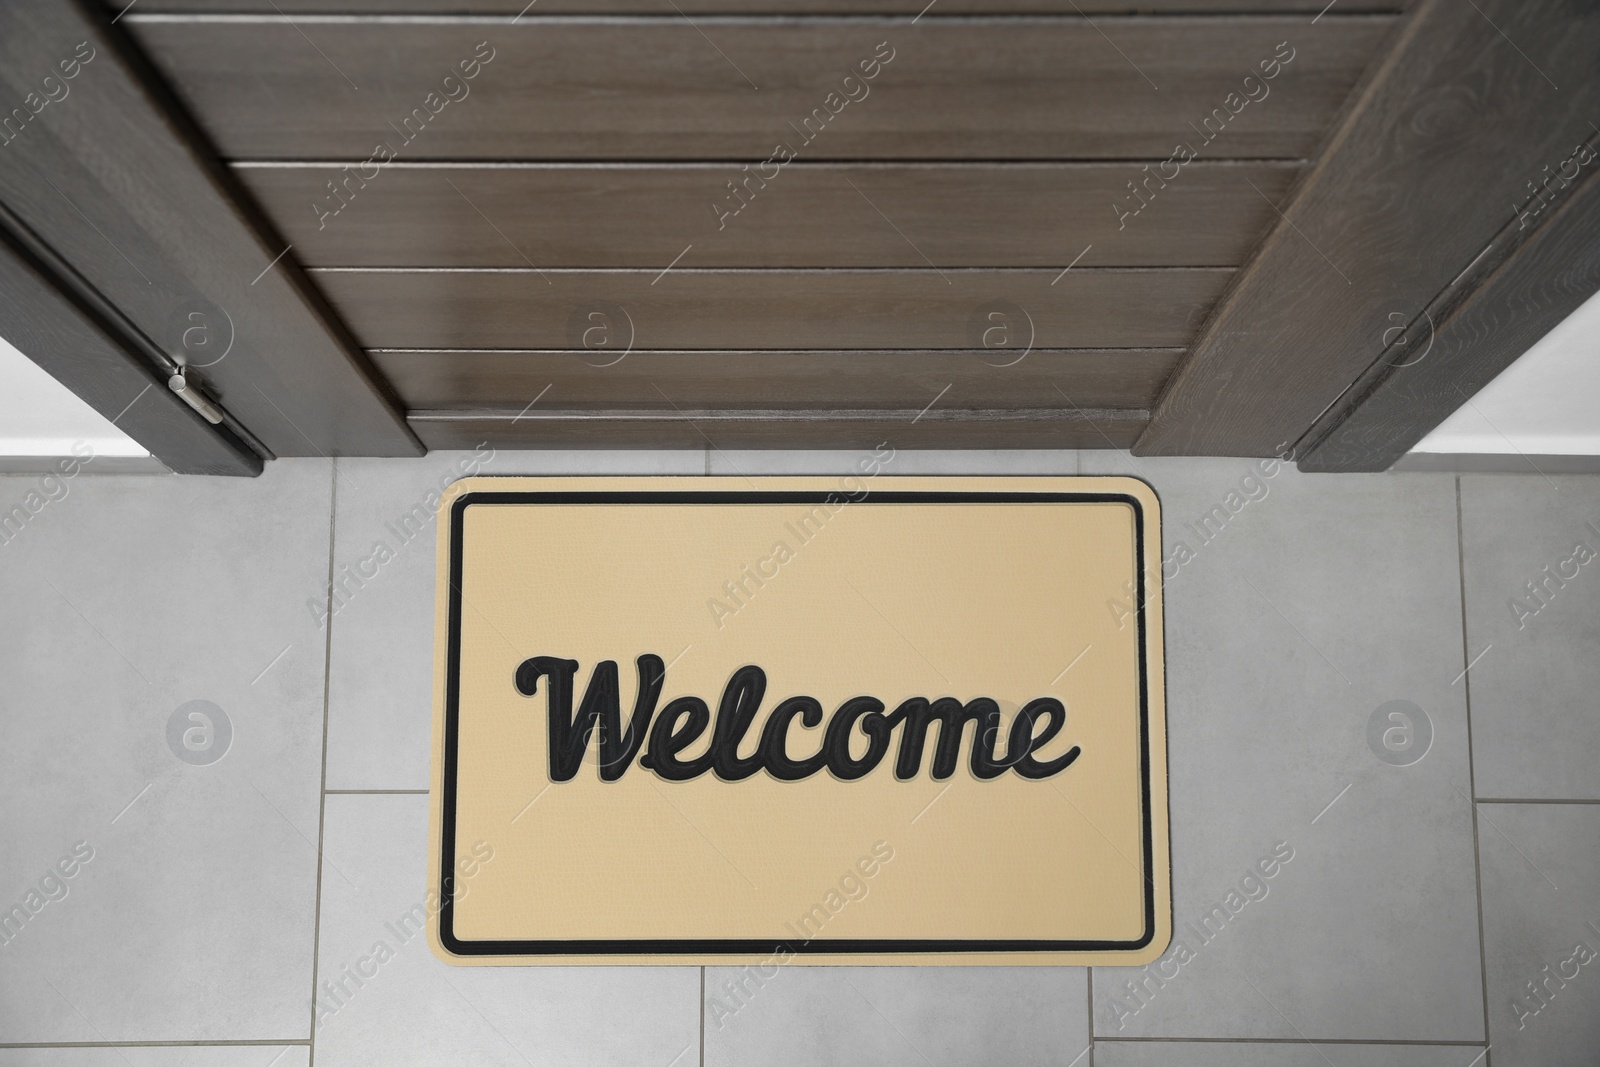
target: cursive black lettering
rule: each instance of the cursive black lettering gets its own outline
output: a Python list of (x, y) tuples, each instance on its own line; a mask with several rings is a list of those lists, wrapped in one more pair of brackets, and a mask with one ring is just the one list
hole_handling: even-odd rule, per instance
[(802, 696), (787, 698), (776, 707), (764, 727), (760, 749), (764, 768), (774, 778), (780, 781), (798, 781), (810, 776), (827, 763), (825, 749), (803, 760), (790, 759), (787, 750), (787, 737), (791, 721), (798, 714), (804, 727), (815, 728), (823, 722), (824, 714), (821, 704), (813, 698)]
[[(874, 772), (887, 757), (899, 731), (892, 771), (899, 782), (916, 779), (927, 762), (930, 778), (944, 781), (956, 772), (971, 723), (967, 770), (978, 780), (994, 780), (1009, 770), (1028, 780), (1046, 779), (1070, 767), (1082, 753), (1078, 745), (1049, 760), (1036, 756), (1067, 728), (1067, 712), (1060, 700), (1041, 696), (1023, 705), (1009, 724), (1004, 758), (997, 751), (1002, 733), (999, 703), (992, 698), (911, 697), (886, 714), (883, 701), (866, 695), (847, 698), (829, 718), (817, 698), (801, 695), (780, 700), (762, 725), (752, 753), (739, 753), (755, 724), (767, 687), (766, 673), (757, 665), (742, 665), (730, 675), (714, 714), (699, 696), (678, 696), (656, 713), (666, 677), (661, 657), (648, 653), (637, 658), (638, 685), (632, 716), (623, 728), (617, 662), (609, 660), (596, 664), (575, 716), (571, 708), (578, 661), (546, 656), (528, 658), (517, 667), (514, 680), (518, 693), (533, 698), (546, 678), (550, 781), (573, 780), (597, 731), (601, 781), (618, 781), (633, 760), (666, 781), (689, 781), (711, 771), (723, 782), (741, 782), (763, 771), (779, 782), (801, 781), (824, 769), (841, 781), (856, 781)], [(795, 719), (808, 731), (825, 726), (818, 750), (798, 758), (788, 748)], [(710, 732), (704, 751), (697, 755), (682, 755)], [(863, 738), (865, 751), (854, 754)]]
[(515, 671), (515, 686), (523, 696), (535, 696), (539, 677), (547, 677), (549, 773), (552, 783), (574, 779), (597, 723), (600, 730), (600, 776), (603, 781), (620, 780), (638, 750), (656, 706), (665, 677), (665, 667), (658, 655), (644, 654), (637, 661), (639, 684), (633, 713), (625, 732), (621, 726), (617, 663), (604, 660), (593, 671), (575, 720), (572, 714), (573, 679), (578, 666), (577, 661), (545, 656), (526, 659)]

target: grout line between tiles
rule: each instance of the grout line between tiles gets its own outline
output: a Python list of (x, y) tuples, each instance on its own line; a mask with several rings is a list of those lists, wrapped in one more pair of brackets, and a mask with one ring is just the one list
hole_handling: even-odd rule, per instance
[(1560, 805), (1589, 805), (1600, 804), (1600, 799), (1590, 798), (1513, 798), (1481, 797), (1476, 799), (1477, 804), (1537, 804)]
[(1104, 1036), (1094, 1040), (1114, 1043), (1201, 1043), (1224, 1044), (1303, 1045), (1310, 1043), (1314, 1045), (1431, 1047), (1483, 1048), (1486, 1042), (1431, 1040), (1338, 1038), (1315, 1037), (1311, 1038), (1211, 1037), (1176, 1037), (1164, 1036), (1126, 1037)]
[[(706, 970), (705, 966), (700, 966), (699, 1031), (699, 1067), (705, 1067), (705, 1016), (706, 1012), (705, 993)], [(709, 445), (707, 451), (707, 461), (709, 465)]]
[[(1464, 700), (1470, 795), (1475, 799), (1469, 804), (1474, 851), (1474, 871), (1480, 951), (1480, 981), (1483, 1004), (1483, 1020), (1484, 1042), (1490, 1042), (1489, 1003), (1481, 864), (1477, 809), (1471, 711), (1471, 684), (1470, 671), (1464, 671)], [(1455, 494), (1458, 549), (1458, 578), (1461, 613), (1463, 663), (1470, 655), (1467, 619), (1465, 572), (1464, 528), (1460, 474), (1455, 477)], [(1492, 1067), (1492, 1053), (1486, 1044), (1483, 1067)]]
[(331, 640), (334, 621), (332, 601), (336, 543), (337, 467), (338, 459), (330, 458), (330, 513), (328, 549), (327, 591), (328, 599), (326, 621), (321, 765), (319, 787), (319, 811), (310, 998), (309, 1010), (311, 1015), (307, 1067), (314, 1067), (317, 1020), (316, 1000), (320, 943), (320, 911), (323, 877), (322, 872), (325, 841), (327, 758), (328, 746), (331, 670)]
[(425, 795), (429, 794), (429, 789), (323, 789), (324, 795)]
[(289, 1039), (225, 1039), (203, 1040), (141, 1041), (132, 1040), (89, 1042), (59, 1042), (55, 1043), (25, 1042), (16, 1043), (0, 1042), (0, 1049), (68, 1049), (91, 1048), (176, 1048), (251, 1047), (292, 1047), (309, 1045), (309, 1039), (305, 1038)]
[(1093, 968), (1089, 966), (1086, 970), (1086, 995), (1088, 1015), (1089, 1060), (1088, 1067), (1094, 1067), (1095, 1055), (1094, 1047), (1095, 1043), (1094, 1022), (1093, 979)]

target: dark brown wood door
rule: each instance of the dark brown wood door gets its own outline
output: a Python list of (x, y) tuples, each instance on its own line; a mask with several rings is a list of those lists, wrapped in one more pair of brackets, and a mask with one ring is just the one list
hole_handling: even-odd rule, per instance
[(407, 410), (409, 424), (428, 446), (588, 443), (838, 445), (878, 442), (1127, 448), (1140, 434), (1159, 391), (1286, 202), (1368, 64), (1382, 52), (1402, 5), (1253, 0), (1140, 2), (1027, 0), (694, 0), (311, 0), (147, 0), (120, 19), (209, 136)]

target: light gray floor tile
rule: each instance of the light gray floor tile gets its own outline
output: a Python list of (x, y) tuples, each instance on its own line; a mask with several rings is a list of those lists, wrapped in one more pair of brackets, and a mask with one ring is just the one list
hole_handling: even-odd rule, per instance
[(308, 1067), (310, 1050), (307, 1045), (289, 1046), (255, 1045), (243, 1046), (190, 1045), (158, 1047), (139, 1046), (18, 1049), (0, 1050), (0, 1067)]
[(1169, 1042), (1099, 1042), (1096, 1047), (1094, 1067), (1482, 1067), (1485, 1057), (1481, 1046), (1357, 1045), (1297, 1042), (1283, 1043)]
[[(1095, 971), (1095, 1024), (1103, 1036), (1278, 1038), (1291, 1044), (1102, 1042), (1096, 1064), (1470, 1064), (1473, 1047), (1302, 1045), (1295, 1038), (1432, 1042), (1484, 1040), (1467, 769), (1453, 481), (1447, 476), (1261, 477), (1247, 460), (1142, 460), (1105, 453), (898, 452), (883, 474), (1141, 472), (1163, 495), (1168, 552), (1181, 539), (1193, 553), (1167, 585), (1174, 896), (1180, 932), (1218, 904), (1280, 840), (1296, 851), (1274, 879), (1167, 981), (1112, 967)], [(0, 550), (0, 596), (23, 607), (0, 623), (6, 694), (0, 701), (0, 795), (13, 817), (0, 829), (0, 911), (23, 902), (56, 860), (84, 840), (96, 853), (0, 952), (0, 1042), (291, 1040), (309, 1032), (324, 644), (317, 608), (327, 579), (329, 463), (284, 460), (260, 479), (78, 478)], [(449, 968), (416, 939), (335, 1006), (316, 1033), (316, 1063), (696, 1063), (701, 1003), (695, 968)], [(1069, 969), (789, 968), (731, 1016), (707, 1009), (705, 1063), (1071, 1063), (1087, 1043), (1085, 972)], [(355, 567), (383, 540), (394, 557), (357, 585), (332, 622), (328, 787), (335, 789), (426, 788), (430, 721), (434, 528), (426, 494), (462, 474), (463, 452), (410, 461), (338, 461), (335, 565)], [(1588, 920), (1600, 923), (1600, 807), (1483, 806), (1482, 834), (1494, 1065), (1578, 1062), (1600, 1042), (1586, 968), (1518, 1032), (1511, 991), (1567, 957)], [(426, 796), (329, 796), (319, 953), (324, 980), (358, 961), (424, 893)], [(1493, 676), (1497, 647), (1471, 672), (1480, 792), (1541, 787), (1541, 759), (1597, 750), (1580, 711), (1593, 624), (1583, 569), (1520, 633), (1551, 623), (1545, 672), (1565, 670), (1549, 708), (1553, 753), (1494, 763), (1492, 731), (1516, 709), (1517, 685), (1543, 686), (1543, 674)], [(502, 453), (478, 465), (482, 473), (858, 473), (863, 452)], [(1468, 609), (1506, 610), (1498, 573), (1529, 581), (1549, 559), (1518, 547), (1563, 527), (1517, 494), (1466, 480)], [(243, 1067), (304, 1067), (305, 1048), (0, 1049), (0, 1063)], [(166, 720), (188, 699), (216, 701), (235, 728), (228, 757), (211, 767), (182, 764), (167, 747)], [(1423, 706), (1435, 732), (1426, 758), (1405, 768), (1381, 763), (1368, 746), (1371, 712), (1393, 698)], [(37, 485), (37, 478), (0, 477), (0, 511)], [(1147, 1004), (1130, 1017), (1115, 1004), (1140, 979)], [(1541, 752), (1539, 738), (1508, 727), (1502, 744)], [(419, 503), (427, 520), (410, 538), (396, 524)], [(1561, 479), (1562, 497), (1582, 500), (1588, 480)], [(737, 972), (709, 969), (708, 996)], [(1552, 765), (1583, 788), (1582, 763)]]
[(1478, 809), (1488, 987), (1488, 1017), (1494, 1067), (1593, 1067), (1600, 1055), (1600, 805), (1480, 804)]
[[(732, 968), (706, 968), (706, 1067), (830, 1067), (837, 1064), (868, 1064), (880, 1067), (985, 1067), (992, 1064), (1069, 1066), (1089, 1047), (1086, 971), (1074, 968), (858, 968), (788, 965), (758, 986), (760, 978)], [(743, 993), (728, 990), (727, 983), (744, 979)]]
[(883, 475), (1070, 475), (1078, 473), (1079, 452), (1072, 450), (924, 450), (896, 448), (891, 438), (878, 447), (855, 450), (711, 450), (709, 473), (717, 475), (837, 474), (843, 476), (875, 470)]
[[(1595, 754), (1600, 751), (1600, 722), (1595, 695), (1600, 689), (1600, 658), (1593, 654), (1600, 641), (1600, 478), (1585, 476), (1462, 476), (1461, 493), (1469, 651), (1472, 657), (1483, 656), (1469, 674), (1477, 796), (1495, 798), (1600, 799), (1600, 775), (1595, 772)], [(1590, 563), (1573, 559), (1578, 545), (1585, 547)], [(1536, 595), (1529, 582), (1544, 589)]]
[[(308, 1036), (323, 713), (324, 646), (303, 624), (304, 603), (326, 584), (331, 480), (328, 461), (274, 462), (259, 479), (84, 476), (67, 483), (67, 495), (43, 508), (0, 552), (0, 675), (5, 678), (1, 751), (0, 910), (40, 905), (0, 949), (0, 1042), (292, 1039)], [(214, 702), (232, 725), (226, 756), (206, 766), (183, 762), (169, 745), (169, 719), (193, 699)], [(0, 504), (21, 496), (32, 479), (0, 478)], [(206, 745), (202, 723), (189, 723), (191, 745)], [(58, 861), (73, 872), (69, 879), (50, 876)], [(88, 862), (67, 859), (78, 842)]]
[(397, 920), (425, 901), (428, 797), (415, 795), (336, 795), (328, 797), (318, 962), (319, 990), (315, 1056), (317, 1066), (528, 1067), (591, 1065), (686, 1067), (697, 1062), (699, 970), (687, 967), (455, 967), (436, 959), (422, 934), (401, 939)]
[[(1085, 452), (1084, 472), (1133, 472), (1151, 481), (1162, 497), (1166, 554), (1189, 549), (1167, 566), (1166, 643), (1175, 924), (1188, 955), (1176, 943), (1163, 962), (1147, 971), (1103, 967), (1095, 971), (1096, 1033), (1115, 1036), (1452, 1041), (1484, 1040), (1464, 700), (1455, 679), (1462, 666), (1454, 487), (1450, 476), (1309, 476), (1243, 459), (1155, 460)], [(1411, 766), (1389, 766), (1368, 746), (1369, 719), (1392, 699), (1420, 705), (1432, 725), (1431, 749)], [(1294, 853), (1269, 880), (1251, 875), (1277, 848)], [(1204, 938), (1193, 933), (1214, 906), (1224, 910)]]
[[(470, 474), (497, 475), (628, 474), (703, 475), (706, 460), (703, 451), (651, 452), (497, 452), (487, 447), (480, 452), (436, 452), (420, 459), (338, 460), (334, 574), (340, 597), (332, 620), (328, 784), (331, 789), (427, 788), (429, 780), (437, 494), (452, 482)], [(302, 630), (308, 635), (320, 633), (320, 620), (308, 610)]]

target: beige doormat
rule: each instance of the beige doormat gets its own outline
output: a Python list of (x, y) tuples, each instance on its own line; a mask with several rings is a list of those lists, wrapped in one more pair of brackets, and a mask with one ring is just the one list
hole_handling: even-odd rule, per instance
[(1159, 502), (1147, 484), (1128, 478), (891, 478), (472, 478), (453, 485), (440, 508), (430, 890), (434, 949), (453, 963), (1143, 964), (1159, 956), (1170, 934)]

